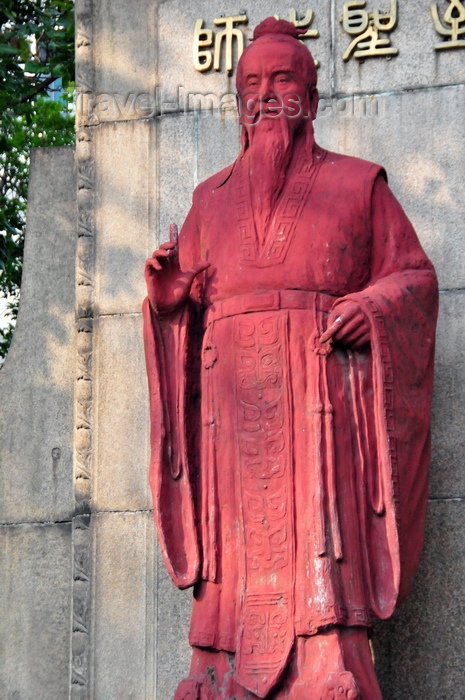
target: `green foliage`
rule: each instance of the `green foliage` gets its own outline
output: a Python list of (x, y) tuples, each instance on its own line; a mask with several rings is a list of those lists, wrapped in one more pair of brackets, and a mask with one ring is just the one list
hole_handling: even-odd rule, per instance
[(74, 20), (73, 3), (68, 0), (2, 0), (0, 8), (0, 115), (11, 109), (16, 111), (17, 107), (44, 90), (57, 78), (61, 78), (65, 89), (74, 79)]
[[(72, 96), (74, 87), (74, 2), (67, 0), (35, 0), (2, 0), (0, 8), (0, 296), (8, 300), (8, 315), (11, 320), (8, 326), (0, 331), (0, 357), (4, 357), (10, 344), (18, 306), (21, 277), (30, 148), (38, 146), (56, 146), (72, 144), (74, 140), (74, 120), (67, 100)], [(61, 100), (52, 101), (46, 91), (57, 78), (61, 80), (64, 95)]]

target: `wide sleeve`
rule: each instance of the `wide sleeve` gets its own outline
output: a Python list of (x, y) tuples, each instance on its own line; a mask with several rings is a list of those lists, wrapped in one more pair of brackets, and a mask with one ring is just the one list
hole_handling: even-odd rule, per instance
[(370, 283), (365, 289), (342, 299), (353, 298), (362, 306), (371, 323), (372, 393), (370, 401), (376, 443), (370, 481), (379, 483), (377, 496), (366, 518), (366, 559), (369, 564), (369, 580), (375, 613), (381, 617), (389, 617), (397, 604), (409, 591), (418, 565), (423, 543), (428, 493), (428, 470), (430, 458), (430, 423), (435, 337), (438, 303), (437, 281), (433, 266), (423, 251), (413, 228), (382, 175), (378, 175), (372, 189), (370, 210), (373, 241)]
[[(198, 362), (201, 328), (200, 285), (197, 280), (187, 304), (163, 318), (152, 308), (148, 299), (143, 302), (144, 340), (150, 404), (150, 438), (151, 454), (149, 478), (153, 498), (154, 514), (162, 554), (168, 571), (174, 583), (181, 589), (193, 585), (199, 577), (200, 559), (196, 510), (195, 488), (197, 465), (199, 379)], [(186, 270), (196, 261), (198, 231), (195, 204), (186, 220), (179, 238), (179, 253), (181, 269)]]

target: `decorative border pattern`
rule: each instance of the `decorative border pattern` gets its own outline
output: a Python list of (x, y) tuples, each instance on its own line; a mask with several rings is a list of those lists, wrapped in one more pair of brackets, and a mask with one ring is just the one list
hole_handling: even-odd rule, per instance
[(368, 295), (360, 294), (369, 310), (374, 325), (377, 330), (380, 361), (382, 365), (382, 396), (383, 408), (386, 430), (386, 436), (388, 455), (388, 460), (393, 487), (393, 496), (395, 508), (395, 516), (397, 525), (400, 530), (400, 510), (398, 456), (398, 438), (396, 430), (394, 393), (395, 388), (393, 367), (386, 330), (384, 317), (377, 303)]
[(89, 645), (90, 591), (91, 547), (90, 515), (81, 515), (73, 518), (73, 534), (72, 538), (73, 554), (73, 590), (72, 613), (71, 664), (70, 692), (69, 696), (70, 700), (86, 700), (90, 697), (89, 688)]
[(307, 155), (305, 151), (301, 153), (296, 168), (283, 192), (281, 201), (276, 212), (276, 223), (268, 231), (262, 244), (259, 240), (254, 222), (244, 157), (239, 159), (238, 166), (234, 171), (236, 180), (235, 195), (237, 223), (239, 232), (239, 241), (240, 259), (243, 264), (264, 267), (283, 263), (293, 238), (298, 221), (312, 189), (321, 165), (326, 157), (327, 152), (315, 145), (311, 155)]
[(91, 574), (91, 481), (92, 459), (92, 380), (94, 277), (94, 230), (93, 213), (94, 191), (93, 129), (90, 120), (86, 119), (85, 107), (91, 96), (94, 83), (92, 45), (92, 20), (93, 0), (76, 0), (76, 125), (77, 209), (76, 320), (76, 367), (75, 390), (74, 461), (73, 483), (75, 507), (73, 521), (73, 571), (70, 682), (69, 700), (88, 700), (90, 696), (90, 596)]

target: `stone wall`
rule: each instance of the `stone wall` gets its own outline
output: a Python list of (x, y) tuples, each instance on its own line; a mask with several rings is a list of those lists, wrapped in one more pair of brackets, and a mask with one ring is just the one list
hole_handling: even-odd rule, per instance
[[(213, 19), (243, 9), (228, 0), (219, 5), (207, 1), (141, 0), (136, 5), (112, 0), (77, 0), (78, 129), (75, 161), (77, 174), (77, 236), (69, 222), (75, 218), (71, 152), (36, 154), (30, 190), (25, 275), (20, 314), (13, 347), (0, 376), (2, 497), (0, 518), (5, 560), (0, 623), (5, 629), (0, 676), (0, 696), (17, 700), (63, 698), (104, 700), (170, 698), (190, 663), (187, 639), (190, 592), (178, 592), (167, 578), (156, 548), (147, 480), (148, 452), (147, 392), (141, 338), (140, 302), (144, 295), (143, 260), (167, 237), (169, 223), (184, 221), (195, 185), (233, 160), (238, 150), (238, 124), (232, 110), (199, 112), (185, 94), (222, 96), (234, 92), (234, 80), (221, 71), (195, 72), (192, 63), (193, 28), (198, 17), (214, 30)], [(465, 195), (463, 121), (465, 90), (465, 49), (434, 51), (438, 42), (427, 0), (400, 2), (398, 25), (390, 37), (398, 57), (341, 61), (350, 40), (340, 24), (343, 0), (315, 0), (313, 25), (321, 36), (307, 40), (320, 64), (319, 77), (322, 99), (316, 131), (321, 146), (383, 163), (392, 185), (438, 270), (441, 292), (433, 421), (433, 456), (427, 542), (414, 593), (392, 621), (377, 626), (374, 647), (385, 700), (433, 700), (465, 696), (464, 658), (465, 480), (462, 468), (465, 450), (460, 423), (465, 399), (461, 341), (465, 323), (464, 219), (461, 210)], [(289, 15), (286, 3), (257, 0), (244, 6), (249, 19), (245, 34), (269, 14)], [(368, 0), (368, 10), (388, 8), (386, 0)], [(33, 174), (49, 164), (50, 178)], [(439, 1), (442, 14), (449, 2)], [(75, 246), (77, 278), (74, 288)]]
[(21, 305), (12, 345), (0, 374), (0, 640), (0, 698), (7, 700), (61, 700), (67, 697), (69, 684), (69, 650), (72, 597), (72, 551), (71, 522), (73, 514), (73, 367), (75, 359), (74, 307), (75, 303), (75, 226), (76, 186), (73, 148), (41, 149), (32, 152)]

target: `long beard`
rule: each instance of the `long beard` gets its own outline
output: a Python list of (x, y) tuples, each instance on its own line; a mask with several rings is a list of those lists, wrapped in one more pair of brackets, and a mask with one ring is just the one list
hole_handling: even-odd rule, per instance
[(283, 117), (263, 118), (249, 130), (249, 142), (248, 155), (249, 173), (255, 222), (259, 236), (263, 239), (266, 234), (269, 223), (277, 201), (285, 183), (286, 175), (292, 156), (292, 150), (293, 141), (288, 119)]

